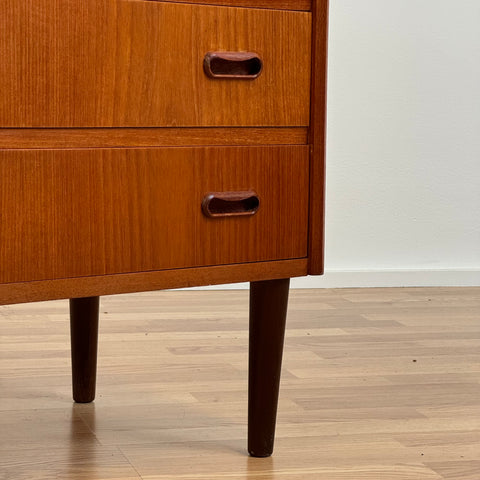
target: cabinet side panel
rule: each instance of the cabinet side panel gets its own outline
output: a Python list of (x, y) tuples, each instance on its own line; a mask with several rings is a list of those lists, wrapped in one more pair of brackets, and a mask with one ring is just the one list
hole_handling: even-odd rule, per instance
[(309, 275), (315, 275), (324, 274), (324, 238), (325, 168), (326, 107), (327, 51), (328, 25), (328, 0), (313, 0), (313, 34), (311, 114), (309, 141), (310, 145), (310, 202), (309, 225)]

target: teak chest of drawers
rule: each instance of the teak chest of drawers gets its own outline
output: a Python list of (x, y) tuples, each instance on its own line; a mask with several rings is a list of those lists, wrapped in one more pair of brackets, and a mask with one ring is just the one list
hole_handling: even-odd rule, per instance
[(289, 283), (289, 277), (323, 273), (324, 152), (327, 0), (184, 0), (169, 1), (129, 0), (7, 0), (0, 4), (0, 304), (70, 298), (74, 400), (81, 402), (94, 400), (99, 297), (103, 295), (250, 280), (249, 453), (255, 456), (268, 456), (272, 453)]

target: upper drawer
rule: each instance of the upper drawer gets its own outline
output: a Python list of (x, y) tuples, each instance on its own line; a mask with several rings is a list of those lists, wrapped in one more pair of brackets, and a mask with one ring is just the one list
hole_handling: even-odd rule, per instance
[[(0, 2), (0, 127), (72, 127), (223, 126), (307, 126), (309, 122), (311, 13), (304, 12), (208, 6), (137, 0), (18, 0)], [(232, 52), (255, 52), (263, 62), (263, 70), (257, 79), (211, 79), (204, 73), (204, 56), (211, 51)]]

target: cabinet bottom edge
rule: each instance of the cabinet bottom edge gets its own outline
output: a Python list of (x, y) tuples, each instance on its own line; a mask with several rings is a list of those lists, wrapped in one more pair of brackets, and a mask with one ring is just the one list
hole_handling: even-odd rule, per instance
[(307, 258), (287, 260), (191, 268), (146, 272), (131, 273), (36, 281), (4, 284), (0, 284), (0, 305), (83, 297), (98, 296), (159, 290), (253, 281), (295, 277), (307, 275)]

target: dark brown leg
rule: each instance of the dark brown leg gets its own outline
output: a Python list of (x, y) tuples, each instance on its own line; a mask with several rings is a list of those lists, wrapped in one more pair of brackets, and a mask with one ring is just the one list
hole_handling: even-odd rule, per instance
[(97, 354), (98, 332), (99, 297), (88, 297), (86, 298), (80, 298), (70, 299), (71, 354), (72, 362), (72, 373), (73, 395), (75, 402), (82, 403), (87, 403), (93, 401), (95, 397)]
[(290, 279), (252, 282), (250, 290), (249, 379), (248, 436), (248, 452), (255, 457), (266, 457), (271, 455), (273, 451), (276, 417), (285, 327)]

